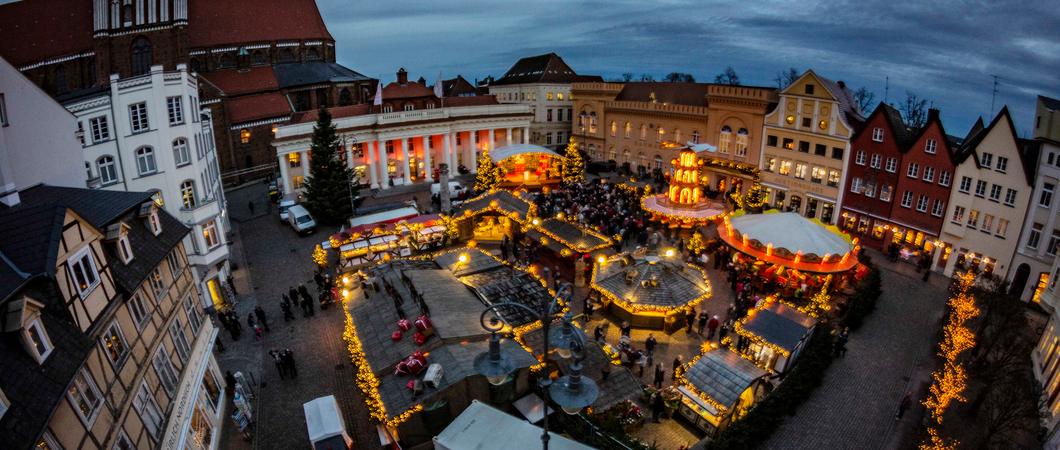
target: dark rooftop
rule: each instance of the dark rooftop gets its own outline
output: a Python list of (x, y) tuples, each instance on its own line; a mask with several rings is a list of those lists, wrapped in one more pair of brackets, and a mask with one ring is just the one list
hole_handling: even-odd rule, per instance
[(739, 355), (726, 349), (715, 349), (704, 353), (684, 374), (685, 380), (696, 389), (727, 408), (731, 407), (736, 404), (741, 394), (757, 380), (764, 377), (767, 373)]
[(464, 202), (454, 208), (453, 217), (458, 219), (466, 214), (465, 211), (471, 211), (471, 214), (475, 214), (491, 206), (491, 202), (496, 201), (498, 205), (495, 207), (505, 214), (516, 212), (523, 220), (536, 209), (532, 203), (506, 190), (496, 190), (492, 192), (484, 194)]
[(709, 280), (704, 272), (681, 261), (667, 261), (662, 258), (649, 256), (641, 259), (635, 259), (633, 264), (624, 264), (634, 258), (627, 256), (609, 258), (596, 272), (592, 281), (594, 287), (598, 287), (627, 302), (636, 305), (667, 307), (680, 307), (694, 301), (711, 295), (711, 288)]
[(813, 319), (801, 312), (781, 303), (776, 302), (758, 311), (751, 317), (742, 323), (742, 328), (748, 332), (784, 349), (790, 353), (811, 331), (814, 325)]
[(603, 81), (599, 76), (580, 76), (555, 53), (546, 54), (523, 58), (519, 60), (501, 77), (491, 84), (500, 85), (530, 83), (570, 83), (578, 81)]
[[(553, 235), (548, 238), (549, 247), (553, 249), (553, 244), (559, 244), (559, 248), (582, 253), (597, 250), (612, 245), (612, 240), (601, 234), (578, 224), (558, 219), (550, 218), (542, 221), (536, 226)], [(534, 240), (538, 240), (546, 234), (532, 227), (527, 234)], [(560, 242), (556, 242), (555, 238), (559, 238)]]
[(278, 64), (272, 67), (280, 88), (285, 88), (330, 82), (335, 83), (370, 80), (371, 78), (336, 63), (318, 61), (314, 62)]

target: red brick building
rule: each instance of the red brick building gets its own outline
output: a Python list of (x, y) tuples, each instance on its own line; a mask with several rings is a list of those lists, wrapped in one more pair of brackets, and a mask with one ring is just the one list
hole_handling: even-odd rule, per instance
[(940, 233), (953, 178), (954, 164), (951, 150), (937, 110), (930, 110), (927, 123), (917, 130), (907, 127), (898, 111), (882, 102), (869, 117), (864, 126), (851, 140), (852, 157), (848, 160), (846, 190), (841, 207), (840, 227), (859, 238), (864, 245), (881, 250), (894, 243), (914, 251), (923, 250), (931, 252)]

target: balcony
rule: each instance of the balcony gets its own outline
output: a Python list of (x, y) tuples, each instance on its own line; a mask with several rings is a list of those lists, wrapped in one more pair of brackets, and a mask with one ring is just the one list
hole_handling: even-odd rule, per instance
[(205, 253), (189, 252), (187, 255), (189, 263), (194, 266), (208, 267), (212, 267), (221, 261), (226, 260), (229, 256), (229, 250), (228, 243), (226, 242), (210, 250), (199, 247), (197, 250)]
[(220, 214), (220, 208), (218, 200), (200, 200), (198, 204), (192, 208), (181, 208), (179, 211), (179, 219), (190, 227), (197, 224), (200, 224), (217, 216)]

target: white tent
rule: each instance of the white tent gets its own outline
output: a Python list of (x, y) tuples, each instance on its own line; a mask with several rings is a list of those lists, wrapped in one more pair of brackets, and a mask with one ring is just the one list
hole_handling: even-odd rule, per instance
[(531, 144), (513, 144), (494, 149), (490, 151), (490, 157), (495, 163), (499, 163), (505, 159), (522, 154), (546, 154), (550, 156), (558, 158), (563, 157), (554, 151), (542, 146)]
[[(433, 440), (436, 450), (536, 450), (541, 448), (541, 428), (505, 413), (478, 401), (474, 400), (446, 429)], [(555, 450), (590, 450), (593, 448), (550, 432), (549, 448)]]
[(317, 398), (303, 405), (310, 442), (315, 444), (319, 442), (339, 437), (346, 442), (347, 446), (352, 445), (352, 440), (346, 432), (340, 410), (333, 395)]
[(773, 214), (748, 214), (730, 219), (730, 221), (738, 236), (745, 233), (749, 239), (757, 240), (764, 245), (771, 243), (775, 249), (783, 248), (793, 253), (800, 251), (805, 255), (814, 254), (819, 256), (830, 255), (836, 256), (844, 254), (852, 250), (852, 244), (838, 234), (826, 228), (795, 213), (777, 213)]

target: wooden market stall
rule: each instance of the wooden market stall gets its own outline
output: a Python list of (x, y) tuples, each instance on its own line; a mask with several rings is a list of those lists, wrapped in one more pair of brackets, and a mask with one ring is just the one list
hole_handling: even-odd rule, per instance
[(713, 349), (701, 354), (685, 365), (678, 368), (678, 390), (682, 393), (680, 415), (709, 436), (714, 437), (731, 423), (744, 415), (765, 394), (763, 385), (767, 372), (737, 354), (725, 349)]
[(736, 334), (735, 349), (750, 359), (758, 366), (775, 374), (782, 374), (793, 366), (811, 336), (816, 325), (815, 319), (791, 306), (783, 303), (772, 297), (761, 305), (749, 311), (747, 316), (736, 322), (734, 329)]

